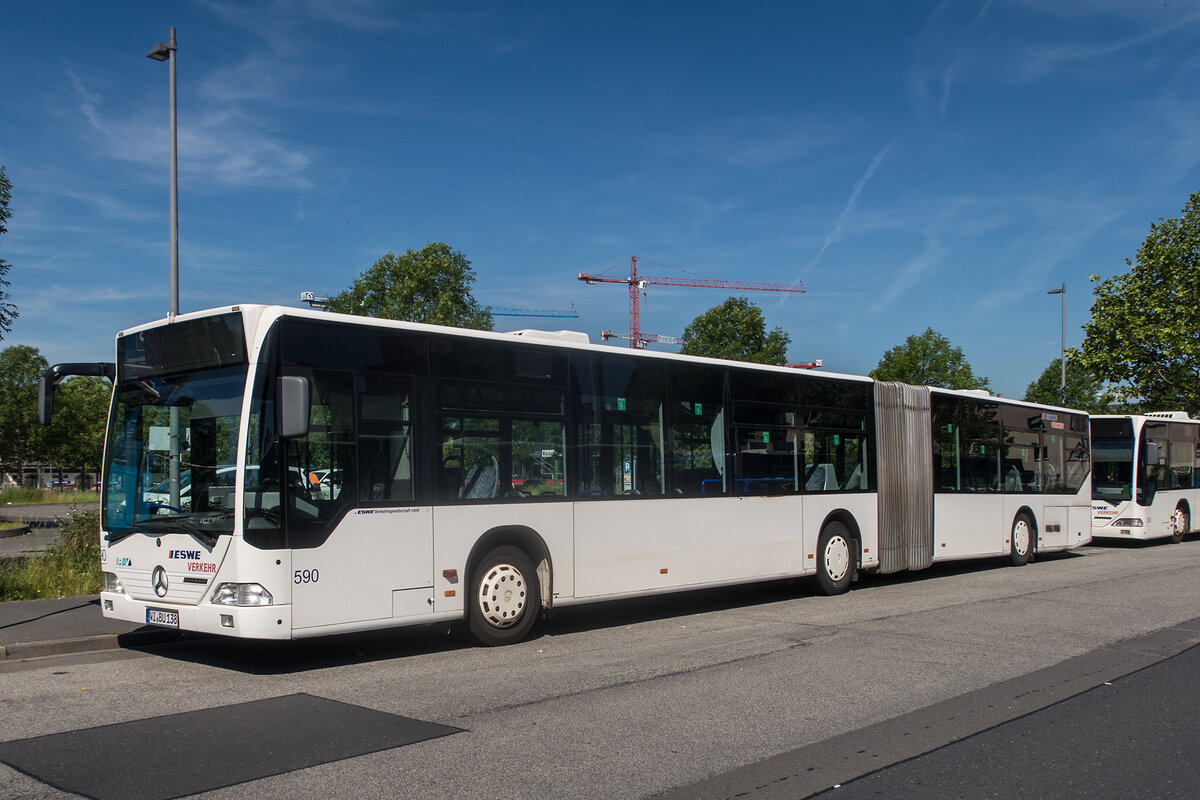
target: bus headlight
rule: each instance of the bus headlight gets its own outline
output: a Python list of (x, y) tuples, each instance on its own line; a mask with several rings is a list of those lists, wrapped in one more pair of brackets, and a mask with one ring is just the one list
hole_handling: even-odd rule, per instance
[(1144, 525), (1143, 520), (1139, 518), (1123, 518), (1114, 521), (1111, 525), (1113, 527), (1143, 527)]
[(103, 591), (124, 594), (125, 590), (118, 576), (114, 573), (105, 571), (103, 574)]
[(258, 583), (222, 583), (212, 593), (211, 600), (214, 604), (232, 606), (268, 606), (273, 604), (273, 595)]

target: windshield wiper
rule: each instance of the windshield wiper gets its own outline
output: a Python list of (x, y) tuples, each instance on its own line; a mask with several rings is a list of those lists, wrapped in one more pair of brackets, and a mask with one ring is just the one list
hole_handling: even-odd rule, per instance
[(160, 526), (164, 523), (172, 523), (193, 537), (210, 550), (216, 545), (218, 536), (222, 531), (212, 533), (205, 528), (205, 524), (233, 518), (233, 512), (226, 512), (197, 519), (188, 514), (156, 515), (150, 518), (133, 521), (130, 530), (116, 533), (110, 532), (107, 540), (112, 544), (137, 532), (149, 533), (156, 532), (163, 533)]
[(200, 522), (188, 515), (167, 515), (163, 517), (164, 521), (174, 522), (193, 537), (210, 550), (216, 545), (217, 536), (207, 531), (201, 523), (230, 518), (234, 515), (230, 512), (210, 517), (200, 518)]
[(129, 530), (117, 532), (111, 531), (107, 533), (107, 542), (111, 545), (116, 543), (138, 532), (137, 527), (139, 523), (135, 523)]

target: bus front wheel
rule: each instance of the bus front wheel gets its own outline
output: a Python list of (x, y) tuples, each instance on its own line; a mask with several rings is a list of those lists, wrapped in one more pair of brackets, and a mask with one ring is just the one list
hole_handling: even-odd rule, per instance
[(1171, 542), (1178, 543), (1182, 541), (1185, 535), (1189, 532), (1190, 522), (1188, 511), (1184, 506), (1179, 505), (1172, 516), (1172, 531)]
[(1014, 521), (1010, 539), (1010, 557), (1013, 565), (1022, 566), (1029, 563), (1033, 559), (1035, 530), (1033, 521), (1026, 513), (1022, 512), (1017, 515)]
[(832, 521), (823, 528), (818, 540), (816, 586), (821, 593), (827, 595), (835, 595), (844, 593), (849, 589), (853, 575), (854, 555), (850, 531), (844, 523), (837, 521)]
[(471, 639), (480, 645), (493, 646), (515, 643), (523, 639), (534, 625), (540, 608), (541, 598), (536, 568), (529, 557), (517, 547), (503, 546), (490, 551), (473, 570), (472, 588), (467, 613), (467, 631)]

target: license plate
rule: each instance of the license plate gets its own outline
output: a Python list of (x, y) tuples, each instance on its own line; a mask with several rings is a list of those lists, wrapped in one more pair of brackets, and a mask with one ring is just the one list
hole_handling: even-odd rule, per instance
[(156, 625), (177, 628), (179, 627), (179, 618), (178, 611), (174, 610), (153, 608), (146, 608), (146, 623)]

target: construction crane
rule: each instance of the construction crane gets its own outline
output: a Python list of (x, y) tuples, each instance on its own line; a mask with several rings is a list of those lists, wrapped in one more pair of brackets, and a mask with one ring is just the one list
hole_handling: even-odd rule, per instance
[[(654, 343), (663, 343), (681, 345), (685, 344), (685, 340), (681, 338), (649, 333), (641, 333), (640, 336), (644, 341)], [(632, 340), (632, 337), (620, 334), (617, 334), (610, 330), (601, 331), (602, 340), (607, 341), (613, 338)]]
[(592, 285), (599, 283), (622, 283), (628, 285), (629, 297), (629, 339), (631, 348), (642, 349), (651, 341), (648, 334), (643, 334), (640, 329), (640, 320), (639, 291), (650, 285), (679, 286), (684, 287), (803, 293), (805, 290), (799, 285), (740, 282), (701, 278), (667, 277), (639, 275), (637, 269), (639, 258), (635, 255), (630, 258), (630, 275), (625, 278), (609, 278), (579, 272), (578, 279)]
[(494, 316), (550, 317), (555, 317), (578, 318), (579, 316), (572, 303), (570, 310), (504, 308), (506, 307), (490, 307), (490, 313)]

